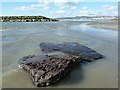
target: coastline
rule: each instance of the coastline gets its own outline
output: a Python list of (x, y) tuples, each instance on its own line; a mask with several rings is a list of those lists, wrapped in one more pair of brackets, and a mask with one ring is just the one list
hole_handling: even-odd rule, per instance
[(101, 22), (97, 22), (89, 24), (86, 25), (89, 25), (95, 28), (105, 29), (118, 30), (118, 20), (117, 19), (115, 20), (110, 20), (109, 22), (107, 21)]

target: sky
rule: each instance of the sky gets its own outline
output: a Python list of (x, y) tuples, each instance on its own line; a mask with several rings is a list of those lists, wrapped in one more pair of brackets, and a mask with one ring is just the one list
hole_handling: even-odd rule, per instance
[(1, 11), (0, 16), (20, 16), (24, 15), (29, 16), (37, 16), (35, 15), (45, 16), (53, 18), (61, 17), (65, 17), (82, 16), (117, 16), (118, 14), (118, 2), (86, 2), (82, 0), (81, 1), (75, 0), (61, 0), (63, 1), (57, 0), (51, 0), (53, 1), (49, 0), (50, 1), (46, 0), (38, 0), (40, 1), (32, 2), (22, 2), (22, 1), (17, 2), (13, 1), (11, 2), (5, 1), (7, 2), (2, 2), (2, 7)]

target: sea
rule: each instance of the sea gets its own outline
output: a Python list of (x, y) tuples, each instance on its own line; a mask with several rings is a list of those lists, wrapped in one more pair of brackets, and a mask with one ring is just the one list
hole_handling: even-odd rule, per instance
[(19, 68), (18, 68), (17, 64), (18, 60), (24, 56), (31, 55), (39, 55), (43, 53), (40, 48), (38, 44), (45, 42), (51, 42), (55, 43), (62, 42), (76, 42), (86, 46), (94, 50), (95, 50), (104, 56), (104, 58), (102, 59), (97, 60), (93, 62), (88, 62), (81, 64), (75, 68), (65, 77), (62, 80), (55, 84), (51, 86), (48, 87), (53, 88), (103, 88), (117, 88), (118, 86), (118, 32), (117, 30), (113, 30), (94, 28), (88, 24), (95, 22), (96, 21), (63, 21), (59, 22), (2, 22), (2, 27), (0, 31), (0, 41), (2, 41), (2, 61), (0, 61), (2, 68), (2, 83), (1, 81), (2, 88), (36, 88), (33, 84), (31, 79), (29, 73)]

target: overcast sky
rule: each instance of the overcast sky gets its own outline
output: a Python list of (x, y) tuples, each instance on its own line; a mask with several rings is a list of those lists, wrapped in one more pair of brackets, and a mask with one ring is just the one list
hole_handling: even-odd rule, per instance
[(40, 15), (50, 17), (61, 17), (78, 16), (117, 16), (118, 14), (118, 2), (86, 2), (82, 0), (74, 0), (74, 2), (71, 2), (71, 0), (48, 0), (50, 1), (46, 0), (40, 0), (36, 2), (9, 2), (5, 1), (7, 2), (2, 2), (2, 10), (0, 15), (4, 16), (9, 15), (9, 16), (12, 15)]

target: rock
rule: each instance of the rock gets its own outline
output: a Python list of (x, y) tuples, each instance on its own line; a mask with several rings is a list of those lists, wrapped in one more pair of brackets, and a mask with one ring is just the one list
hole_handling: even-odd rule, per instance
[[(77, 43), (71, 42), (67, 42), (63, 43), (56, 43), (58, 44), (52, 43), (41, 43), (40, 46), (43, 52), (47, 53), (47, 55), (36, 55), (38, 56), (32, 55), (26, 56), (22, 58), (18, 61), (18, 65), (21, 69), (22, 68), (30, 73), (30, 76), (35, 86), (39, 87), (43, 87), (51, 85), (62, 79), (65, 75), (67, 75), (72, 68), (73, 67), (79, 64), (84, 61), (91, 61), (96, 60), (102, 58), (103, 58), (103, 56), (97, 52), (87, 47)], [(57, 53), (55, 51), (57, 51), (60, 53)], [(50, 54), (52, 51), (53, 54)], [(54, 54), (53, 52), (55, 52)], [(61, 53), (63, 54), (60, 54)]]
[(35, 86), (39, 87), (48, 86), (60, 80), (70, 71), (72, 67), (76, 66), (81, 60), (79, 56), (76, 56), (64, 54), (65, 55), (37, 55), (39, 56), (32, 55), (26, 56), (22, 58), (18, 61), (18, 65), (19, 67), (24, 69), (30, 72), (30, 77), (31, 77), (33, 82)]
[(68, 42), (60, 43), (54, 44), (56, 43), (52, 43), (48, 42), (50, 43), (41, 43), (40, 46), (42, 51), (46, 53), (51, 52), (57, 51), (61, 51), (61, 52), (70, 54), (79, 56), (85, 61), (90, 61), (90, 62), (98, 59), (103, 58), (103, 56), (97, 52), (87, 47), (77, 43), (73, 42)]

